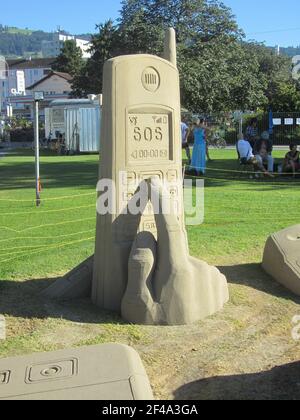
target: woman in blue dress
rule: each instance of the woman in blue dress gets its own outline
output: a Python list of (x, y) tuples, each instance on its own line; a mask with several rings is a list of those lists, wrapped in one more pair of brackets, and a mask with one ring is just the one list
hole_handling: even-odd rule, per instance
[(191, 168), (197, 172), (197, 175), (204, 175), (206, 171), (206, 130), (204, 124), (204, 120), (199, 119), (195, 122), (193, 131), (194, 135), (194, 145), (192, 159)]

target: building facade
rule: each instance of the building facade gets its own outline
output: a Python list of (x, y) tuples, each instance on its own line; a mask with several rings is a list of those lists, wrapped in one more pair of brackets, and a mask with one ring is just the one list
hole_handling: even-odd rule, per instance
[(71, 84), (72, 78), (69, 74), (52, 71), (50, 73), (39, 81), (30, 86), (26, 87), (26, 96), (11, 98), (11, 103), (14, 115), (22, 116), (33, 120), (33, 112), (34, 92), (44, 92), (44, 100), (40, 104), (40, 116), (44, 118), (44, 111), (53, 100), (64, 100), (68, 99), (72, 90)]
[(47, 76), (30, 86), (26, 87), (26, 96), (16, 98), (11, 100), (15, 115), (19, 114), (27, 118), (33, 119), (33, 112), (34, 92), (44, 92), (44, 100), (40, 104), (40, 117), (44, 119), (45, 113), (45, 107), (46, 109), (53, 100), (65, 100), (69, 98), (72, 91), (72, 85), (71, 87), (72, 77), (68, 73), (64, 73), (53, 71), (51, 71)]
[(74, 36), (60, 33), (53, 33), (53, 41), (42, 41), (42, 51), (43, 57), (55, 57), (59, 55), (63, 47), (65, 42), (69, 40), (73, 40), (76, 42), (76, 46), (80, 48), (82, 52), (84, 60), (91, 57), (91, 53), (89, 51), (91, 44), (88, 40), (78, 38)]
[(7, 114), (7, 108), (11, 103), (13, 106), (13, 110), (20, 110), (24, 109), (22, 99), (28, 96), (31, 96), (31, 92), (27, 92), (27, 86), (31, 86), (47, 76), (51, 71), (55, 59), (51, 58), (45, 59), (32, 59), (8, 60), (6, 64), (6, 73), (5, 77), (2, 77), (0, 81), (0, 114)]

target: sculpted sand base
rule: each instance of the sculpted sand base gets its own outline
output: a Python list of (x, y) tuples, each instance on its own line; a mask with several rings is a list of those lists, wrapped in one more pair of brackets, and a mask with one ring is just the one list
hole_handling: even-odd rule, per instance
[(300, 225), (295, 225), (272, 235), (268, 239), (265, 248), (263, 260), (263, 269), (281, 284), (294, 293), (300, 296)]
[(48, 353), (35, 354), (27, 356), (0, 360), (0, 400), (94, 400), (98, 401), (117, 400), (153, 400), (153, 395), (148, 378), (139, 356), (133, 349), (127, 346), (114, 344), (105, 344), (96, 346), (84, 347), (80, 349), (66, 350)]

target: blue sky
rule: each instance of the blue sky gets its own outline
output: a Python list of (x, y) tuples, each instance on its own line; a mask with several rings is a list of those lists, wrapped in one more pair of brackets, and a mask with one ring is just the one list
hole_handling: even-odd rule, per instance
[[(30, 0), (26, 2), (22, 0), (14, 0), (10, 2), (6, 0), (1, 0), (0, 11), (0, 23), (11, 26), (26, 27), (51, 31), (55, 30), (58, 25), (72, 33), (77, 33), (93, 32), (96, 24), (111, 18), (116, 19), (120, 8), (121, 0), (85, 0), (81, 2), (69, 0), (52, 0), (44, 3), (39, 0)], [(255, 39), (261, 42), (265, 41), (269, 45), (295, 46), (300, 45), (300, 0), (252, 0), (248, 3), (244, 0), (222, 0), (225, 4), (232, 8), (233, 12), (237, 17), (238, 23), (247, 34), (247, 39)]]

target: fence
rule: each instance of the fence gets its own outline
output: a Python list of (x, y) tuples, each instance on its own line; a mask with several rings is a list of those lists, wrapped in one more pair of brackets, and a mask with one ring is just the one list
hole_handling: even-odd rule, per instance
[(292, 112), (290, 113), (273, 113), (273, 141), (275, 145), (288, 145), (293, 141), (299, 144), (300, 142), (300, 112)]
[[(273, 112), (273, 132), (271, 136), (274, 145), (288, 146), (292, 141), (300, 145), (300, 112)], [(231, 114), (223, 114), (225, 115), (211, 116), (207, 116), (206, 118), (209, 128), (213, 131), (217, 131), (220, 136), (225, 139), (227, 145), (235, 145), (238, 139), (239, 127), (239, 123), (234, 120)], [(265, 131), (269, 131), (269, 124), (270, 122), (269, 113), (259, 114), (260, 115), (252, 114), (244, 115), (243, 131), (244, 129), (244, 133), (251, 119), (256, 117), (258, 120), (258, 133), (260, 134)]]

